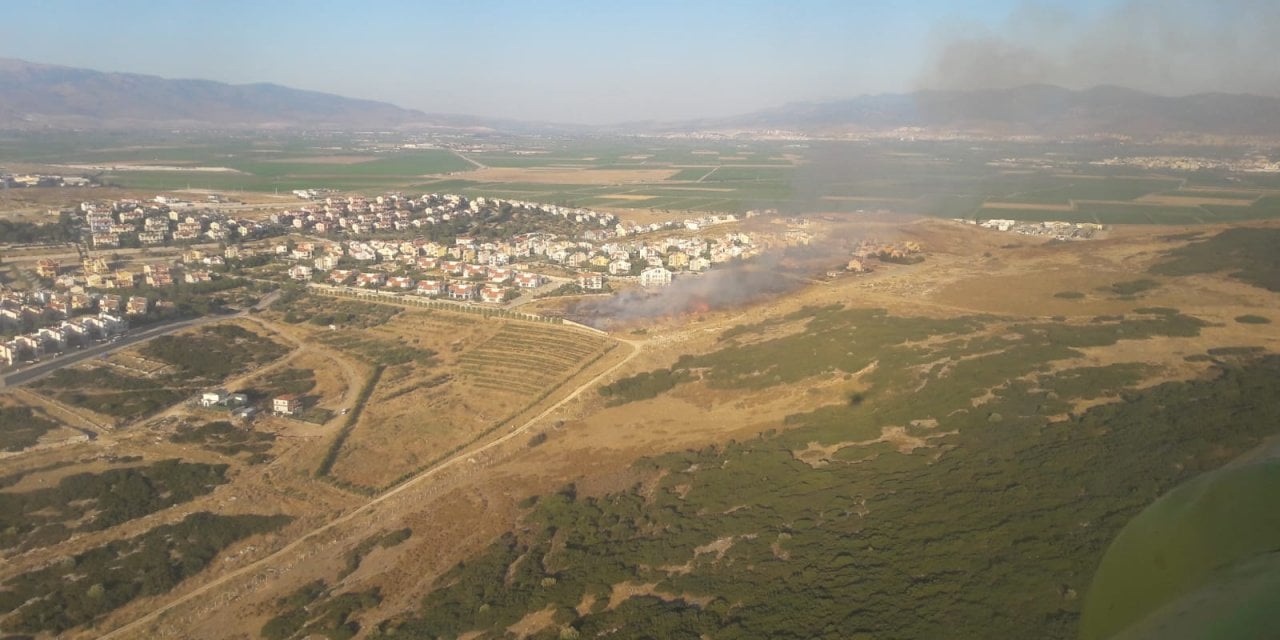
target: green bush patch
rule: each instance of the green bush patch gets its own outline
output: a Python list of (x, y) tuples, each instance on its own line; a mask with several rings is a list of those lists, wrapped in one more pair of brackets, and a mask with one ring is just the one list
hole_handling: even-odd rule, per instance
[(1272, 321), (1268, 318), (1263, 316), (1248, 314), (1235, 317), (1235, 322), (1243, 324), (1268, 324)]
[(175, 524), (160, 526), (137, 536), (112, 542), (66, 558), (49, 566), (8, 578), (0, 591), (0, 613), (5, 614), (4, 629), (15, 632), (56, 634), (93, 621), (137, 598), (165, 594), (186, 579), (200, 572), (227, 546), (250, 535), (276, 530), (290, 521), (291, 517), (254, 515), (222, 516), (200, 511)]

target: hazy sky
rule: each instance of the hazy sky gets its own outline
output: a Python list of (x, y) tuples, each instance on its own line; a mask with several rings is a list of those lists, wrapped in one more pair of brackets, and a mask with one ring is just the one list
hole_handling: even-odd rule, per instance
[(385, 101), (426, 111), (582, 123), (677, 119), (736, 114), (785, 103), (927, 88), (963, 88), (1044, 82), (1076, 87), (1115, 83), (1170, 94), (1215, 90), (1275, 95), (1280, 89), (1280, 0), (854, 1), (687, 1), (559, 0), (430, 2), (426, 1), (118, 0), (6, 2), (0, 22), (0, 56), (96, 69), (240, 83), (267, 82)]

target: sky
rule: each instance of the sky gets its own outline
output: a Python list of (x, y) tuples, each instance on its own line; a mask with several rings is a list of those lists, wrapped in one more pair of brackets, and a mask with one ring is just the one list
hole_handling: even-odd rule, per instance
[(0, 57), (110, 71), (244, 83), (264, 82), (382, 101), (424, 111), (550, 122), (596, 124), (736, 115), (788, 103), (930, 88), (963, 89), (1046, 83), (1079, 88), (1111, 83), (1166, 94), (1220, 91), (1276, 95), (1280, 90), (1280, 0), (859, 0), (723, 1), (529, 0), (366, 0), (361, 2), (320, 0), (52, 0), (6, 3), (0, 26)]

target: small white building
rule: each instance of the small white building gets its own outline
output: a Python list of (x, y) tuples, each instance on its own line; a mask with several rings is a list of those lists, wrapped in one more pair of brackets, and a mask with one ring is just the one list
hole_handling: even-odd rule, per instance
[(302, 406), (301, 397), (295, 394), (287, 394), (278, 396), (273, 399), (273, 409), (275, 413), (283, 415), (294, 415), (301, 410)]
[(200, 407), (211, 407), (223, 404), (227, 398), (227, 393), (225, 390), (215, 389), (203, 393), (199, 401)]

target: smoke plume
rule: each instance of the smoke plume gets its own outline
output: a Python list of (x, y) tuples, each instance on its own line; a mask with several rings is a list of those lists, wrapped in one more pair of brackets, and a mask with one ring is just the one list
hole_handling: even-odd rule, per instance
[(812, 283), (812, 278), (837, 265), (842, 266), (848, 258), (848, 247), (837, 242), (773, 250), (751, 259), (720, 266), (703, 274), (680, 274), (670, 286), (648, 289), (630, 289), (610, 297), (583, 300), (569, 309), (568, 316), (576, 321), (600, 328), (607, 328), (640, 320), (687, 315), (741, 306), (758, 302), (797, 290)]
[(1217, 92), (1280, 95), (1280, 65), (1274, 64), (1280, 49), (1280, 3), (1273, 0), (1130, 0), (1115, 7), (1091, 14), (1071, 6), (1028, 2), (1013, 11), (1001, 28), (994, 30), (948, 28), (940, 34), (943, 43), (921, 80), (923, 88), (959, 90), (1014, 87), (1031, 84), (1051, 84), (1077, 89), (1103, 85), (1122, 86), (1165, 95)]

